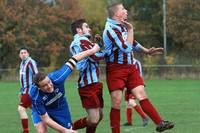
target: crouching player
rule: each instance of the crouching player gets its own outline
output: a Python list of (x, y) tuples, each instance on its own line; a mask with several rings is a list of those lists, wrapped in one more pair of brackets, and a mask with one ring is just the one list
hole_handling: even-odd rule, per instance
[(43, 73), (40, 72), (34, 76), (33, 80), (33, 84), (29, 93), (30, 95), (33, 107), (32, 114), (33, 121), (36, 127), (37, 132), (42, 133), (46, 133), (47, 131), (47, 126), (48, 126), (57, 131), (60, 133), (77, 133), (77, 131), (73, 130), (72, 129), (72, 123), (69, 109), (67, 101), (65, 95), (64, 83), (66, 79), (72, 72), (72, 71), (76, 65), (77, 62), (88, 56), (92, 55), (97, 52), (99, 51), (99, 46), (95, 44), (92, 49), (90, 49), (73, 56), (69, 59), (63, 67), (56, 71), (52, 72), (47, 75)]

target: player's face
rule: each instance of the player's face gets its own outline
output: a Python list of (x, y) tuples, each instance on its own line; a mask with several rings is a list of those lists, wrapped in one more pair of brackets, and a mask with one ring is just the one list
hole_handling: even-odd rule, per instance
[(22, 49), (21, 51), (20, 49), (19, 57), (22, 59), (20, 60), (25, 60), (28, 56), (29, 58), (29, 54), (27, 50)]
[(127, 11), (122, 4), (121, 4), (117, 6), (117, 10), (116, 15), (120, 20), (126, 21), (127, 20), (128, 12)]
[(50, 93), (53, 92), (54, 89), (52, 81), (50, 80), (48, 76), (46, 76), (44, 80), (40, 81), (38, 85), (39, 85), (39, 89), (44, 92)]
[(88, 24), (87, 23), (83, 23), (82, 28), (83, 34), (87, 34), (91, 35), (91, 30)]

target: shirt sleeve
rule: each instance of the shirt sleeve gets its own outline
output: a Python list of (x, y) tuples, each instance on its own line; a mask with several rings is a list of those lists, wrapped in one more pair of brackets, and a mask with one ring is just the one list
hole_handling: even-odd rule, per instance
[(132, 45), (125, 40), (123, 38), (122, 34), (118, 29), (112, 28), (108, 28), (107, 31), (106, 35), (112, 43), (118, 47), (122, 52), (127, 53), (131, 52), (132, 48)]
[(65, 65), (67, 64), (63, 65), (63, 67), (58, 70), (57, 70), (53, 72), (48, 75), (50, 79), (51, 79), (53, 83), (58, 84), (64, 84), (64, 82), (66, 79), (72, 72), (71, 68), (67, 65)]
[(139, 50), (140, 50), (142, 45), (138, 42), (135, 40), (133, 42), (133, 52), (139, 52)]
[(37, 73), (38, 73), (37, 65), (35, 61), (30, 61), (29, 66), (30, 64), (30, 68), (33, 74), (33, 75)]
[(29, 94), (32, 104), (32, 105), (36, 112), (40, 115), (44, 115), (47, 111), (46, 111), (44, 103), (40, 95), (38, 88), (35, 88), (37, 87), (33, 85), (31, 89), (29, 90)]
[[(85, 57), (85, 58), (77, 62), (76, 67), (76, 69), (80, 71), (81, 70), (85, 69), (87, 65), (86, 66), (88, 58), (89, 57)], [(74, 56), (75, 55), (79, 53), (83, 51), (82, 50), (80, 46), (76, 45), (75, 44), (72, 48), (71, 46), (71, 52)]]
[(104, 59), (105, 55), (105, 53), (103, 52), (99, 52), (95, 53), (95, 54), (90, 56), (89, 59), (90, 61), (94, 62), (99, 61)]
[(35, 110), (39, 115), (43, 115), (47, 112), (45, 106), (43, 105), (45, 104), (40, 101), (42, 100), (33, 100), (32, 103), (33, 107)]

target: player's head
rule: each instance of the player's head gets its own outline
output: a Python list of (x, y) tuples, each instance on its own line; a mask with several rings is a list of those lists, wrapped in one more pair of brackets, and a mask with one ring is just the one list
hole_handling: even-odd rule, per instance
[(33, 76), (33, 82), (38, 88), (40, 90), (44, 92), (50, 93), (53, 92), (54, 88), (53, 89), (53, 84), (51, 80), (47, 75), (47, 74), (40, 72), (38, 73)]
[(128, 13), (126, 9), (124, 7), (122, 3), (115, 3), (113, 4), (108, 6), (107, 9), (108, 17), (113, 19), (120, 20), (118, 21), (123, 20), (127, 20)]
[(19, 52), (19, 56), (21, 59), (22, 60), (26, 60), (29, 56), (29, 51), (27, 47), (24, 47), (20, 48)]
[(87, 37), (87, 35), (91, 36), (91, 30), (85, 19), (81, 19), (74, 21), (71, 25), (71, 31), (73, 35), (73, 36), (77, 34), (82, 35), (86, 35)]

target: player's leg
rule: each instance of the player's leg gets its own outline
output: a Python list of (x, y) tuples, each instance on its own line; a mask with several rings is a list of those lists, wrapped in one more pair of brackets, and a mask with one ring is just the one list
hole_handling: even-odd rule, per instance
[[(157, 126), (157, 131), (164, 131), (164, 130), (172, 128), (175, 125), (171, 122), (167, 122), (163, 121), (161, 117), (155, 108), (151, 103), (147, 96), (144, 88), (144, 84), (143, 80), (140, 76), (138, 71), (136, 69), (134, 65), (132, 69), (132, 74), (130, 76), (128, 80), (129, 82), (128, 86), (127, 86), (130, 91), (131, 89), (131, 93), (139, 100), (141, 107), (143, 110), (152, 120)], [(163, 126), (160, 126), (161, 125)]]
[(103, 114), (102, 109), (104, 104), (103, 101), (103, 87), (102, 83), (98, 82), (98, 83), (91, 84), (91, 85), (80, 88), (79, 89), (79, 96), (80, 96), (83, 108), (85, 108), (87, 113), (88, 113), (88, 116), (80, 119), (74, 122), (73, 124), (73, 128), (74, 130), (83, 128), (87, 127), (86, 131), (91, 132), (95, 132), (97, 124), (99, 123), (103, 116)]
[(103, 116), (101, 115), (103, 115), (101, 111), (100, 113), (100, 108), (97, 108), (93, 109), (86, 109), (87, 114), (88, 112), (87, 120), (87, 124), (86, 133), (95, 133), (96, 129), (96, 128), (98, 124), (102, 118)]
[(110, 116), (110, 121), (112, 132), (113, 133), (120, 133), (120, 111), (122, 99), (122, 90), (114, 90), (116, 91), (112, 91), (110, 94), (111, 98), (111, 105), (112, 103), (111, 107)]
[(18, 106), (18, 110), (21, 122), (21, 123), (23, 130), (24, 133), (29, 133), (28, 120), (28, 116), (26, 110), (28, 107), (31, 107), (31, 101), (28, 94), (23, 94), (22, 96), (21, 94), (20, 103)]
[(123, 90), (126, 86), (126, 82), (129, 74), (129, 65), (123, 65), (112, 63), (108, 64), (107, 63), (106, 72), (106, 80), (108, 88), (110, 93), (111, 101), (110, 119), (110, 124), (112, 132), (113, 133), (120, 133), (120, 111), (122, 100), (122, 94)]
[(157, 129), (156, 130), (160, 132), (163, 131), (167, 129), (173, 128), (174, 124), (171, 122), (166, 121), (162, 120), (161, 116), (159, 114), (156, 109), (151, 103), (149, 99), (148, 99), (144, 89), (144, 86), (137, 86), (136, 88), (132, 89), (132, 91), (136, 97), (138, 99), (143, 110), (153, 121), (157, 126)]
[(135, 98), (136, 97), (130, 97), (128, 103), (129, 106), (134, 108), (136, 111), (140, 116), (143, 122), (143, 126), (146, 126), (148, 123), (148, 118), (139, 105), (137, 105)]
[(22, 107), (23, 106), (18, 105), (18, 110), (20, 117), (21, 123), (23, 130), (24, 133), (29, 133), (28, 122), (28, 116), (26, 112), (26, 108)]
[(132, 126), (132, 108), (128, 101), (129, 101), (129, 96), (131, 94), (127, 92), (127, 90), (126, 88), (124, 95), (124, 97), (126, 105), (126, 123), (122, 124), (125, 126)]
[(125, 126), (132, 126), (132, 108), (128, 103), (128, 101), (126, 101), (126, 123), (122, 124)]

